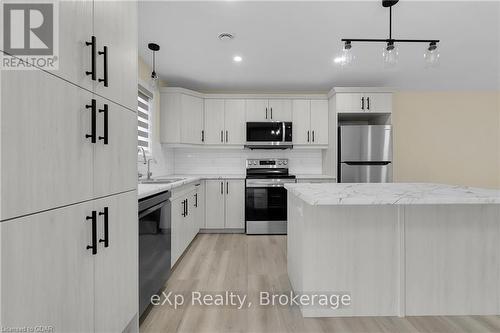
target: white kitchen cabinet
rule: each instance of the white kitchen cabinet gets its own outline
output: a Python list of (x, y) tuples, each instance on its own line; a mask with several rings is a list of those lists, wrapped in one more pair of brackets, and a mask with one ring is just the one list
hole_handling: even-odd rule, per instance
[[(93, 0), (94, 26), (94, 32), (97, 42), (97, 50), (102, 53), (107, 46), (107, 55), (101, 54), (97, 55), (97, 80), (95, 83), (97, 93), (132, 110), (137, 110), (137, 84), (138, 71), (133, 69), (137, 68), (138, 57), (137, 50), (137, 41), (138, 37), (137, 28), (137, 1), (117, 1)], [(98, 81), (105, 79), (106, 74), (108, 82), (107, 87), (104, 86), (104, 81)]]
[(205, 207), (206, 214), (205, 215), (205, 229), (223, 229), (225, 226), (225, 205), (224, 184), (224, 180), (206, 180), (205, 183), (206, 188)]
[(329, 130), (328, 111), (328, 100), (311, 100), (311, 116), (310, 120), (311, 128), (311, 144), (316, 145), (328, 145), (328, 134)]
[(91, 104), (92, 94), (45, 72), (36, 70), (28, 71), (2, 71), (1, 109), (2, 113), (1, 144), (2, 158), (1, 175), (1, 216), (2, 220), (91, 199), (93, 194), (93, 152), (94, 146), (86, 136), (91, 133), (91, 111), (84, 106)]
[(58, 70), (51, 73), (91, 91), (94, 83), (89, 75), (86, 75), (86, 71), (91, 71), (91, 47), (86, 45), (86, 42), (91, 42), (91, 37), (93, 34), (93, 1), (69, 0), (57, 0), (59, 8), (59, 24), (58, 35), (59, 41)]
[(246, 120), (249, 122), (278, 121), (291, 121), (292, 117), (292, 103), (290, 99), (250, 99), (246, 101)]
[(361, 93), (353, 93), (344, 92), (336, 94), (336, 109), (338, 113), (361, 112), (371, 112), (388, 113), (392, 112), (392, 93), (373, 93), (369, 92)]
[(293, 110), (292, 118), (293, 120), (293, 144), (309, 144), (311, 140), (311, 100), (294, 100), (292, 108)]
[(280, 121), (287, 122), (292, 121), (292, 101), (289, 99), (270, 99), (268, 103), (269, 112), (270, 120), (273, 121)]
[(391, 113), (392, 111), (392, 93), (366, 93), (365, 96), (366, 102), (365, 100), (366, 105), (365, 110), (370, 112)]
[(175, 92), (162, 92), (160, 100), (161, 108), (160, 124), (161, 140), (162, 143), (174, 143), (203, 144), (203, 125), (204, 121), (203, 112), (203, 99), (199, 97), (188, 94)]
[(271, 121), (270, 114), (268, 108), (268, 99), (249, 99), (245, 101), (246, 105), (246, 122), (256, 122)]
[(181, 98), (182, 107), (181, 122), (181, 142), (191, 144), (202, 144), (203, 119), (203, 99), (185, 94), (183, 94)]
[(226, 180), (225, 183), (226, 192), (225, 195), (225, 229), (244, 229), (245, 215), (245, 180)]
[(194, 201), (194, 205), (196, 209), (196, 216), (195, 231), (194, 236), (199, 232), (199, 230), (205, 227), (205, 181), (201, 181), (195, 184), (195, 190), (194, 194), (195, 196)]
[(121, 332), (138, 311), (138, 295), (137, 291), (138, 281), (138, 232), (137, 191), (131, 191), (125, 193), (101, 199), (95, 201), (94, 206), (99, 214), (105, 214), (106, 207), (108, 214), (108, 243), (106, 248), (106, 236), (104, 227), (105, 215), (99, 215), (98, 240), (99, 238), (98, 253), (94, 256), (95, 262), (95, 306), (94, 310), (95, 320), (95, 332)]
[[(101, 98), (93, 97), (96, 99), (97, 115), (97, 141), (94, 145), (94, 166), (93, 179), (94, 197), (99, 197), (135, 189), (137, 185), (137, 136), (129, 132), (137, 128), (137, 114), (118, 105)], [(106, 135), (106, 105), (108, 110), (107, 131), (108, 140), (106, 144), (104, 139)]]
[(328, 121), (328, 100), (294, 100), (293, 103), (293, 143), (297, 145), (303, 145), (307, 144), (314, 145), (328, 145), (328, 134), (329, 130)]
[(245, 108), (245, 101), (240, 99), (226, 99), (225, 102), (225, 144), (243, 145), (246, 141), (246, 126), (245, 115), (246, 117)]
[(171, 266), (173, 267), (176, 262), (183, 252), (185, 228), (185, 198), (183, 197), (171, 200)]
[(1, 248), (1, 318), (3, 327), (35, 327), (41, 325), (50, 325), (62, 332), (94, 332), (94, 256), (86, 248), (91, 242), (91, 222), (85, 220), (86, 216), (90, 215), (93, 209), (93, 202), (87, 202), (7, 221), (0, 224)]
[[(50, 325), (64, 332), (75, 331), (87, 332), (96, 331), (101, 332), (122, 331), (137, 312), (138, 303), (137, 294), (137, 253), (138, 249), (137, 228), (137, 194), (135, 190), (123, 194), (65, 207), (27, 216), (1, 223), (1, 270), (2, 290), (1, 309), (2, 324), (11, 327)], [(108, 207), (108, 247), (104, 247), (106, 236), (104, 230), (105, 218), (98, 213), (103, 211)], [(93, 237), (93, 222), (86, 217), (95, 216), (96, 233)], [(93, 245), (97, 246), (97, 253), (93, 253), (88, 247)]]
[(224, 134), (225, 128), (224, 124), (225, 120), (225, 101), (222, 99), (204, 99), (205, 107), (204, 111), (205, 113), (204, 120), (205, 118), (204, 133), (204, 144), (224, 144)]

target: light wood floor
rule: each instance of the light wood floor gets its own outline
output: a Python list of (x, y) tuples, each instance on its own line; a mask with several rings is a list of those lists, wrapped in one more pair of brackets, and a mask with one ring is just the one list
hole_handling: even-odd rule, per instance
[[(442, 332), (459, 333), (500, 332), (500, 316), (414, 317), (401, 318), (395, 317), (319, 318), (302, 318), (299, 308), (286, 306), (268, 307), (254, 306), (241, 310), (229, 307), (224, 307), (191, 305), (189, 300), (188, 305), (176, 309), (168, 305), (153, 307), (140, 326), (140, 332), (312, 332), (343, 332), (347, 333), (376, 332)], [(286, 259), (286, 236), (259, 236), (207, 234), (200, 234), (193, 242), (185, 255), (178, 264), (166, 285), (166, 290), (187, 295), (196, 290), (207, 293), (223, 292), (227, 290), (249, 295), (253, 300), (259, 290), (284, 292), (290, 290), (290, 284), (287, 276)]]

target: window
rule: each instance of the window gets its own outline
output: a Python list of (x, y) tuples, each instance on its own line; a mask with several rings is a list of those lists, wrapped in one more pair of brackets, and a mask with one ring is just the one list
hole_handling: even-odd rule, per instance
[(138, 149), (143, 148), (147, 154), (151, 154), (151, 130), (152, 126), (151, 121), (151, 102), (154, 95), (142, 86), (139, 84), (138, 95)]

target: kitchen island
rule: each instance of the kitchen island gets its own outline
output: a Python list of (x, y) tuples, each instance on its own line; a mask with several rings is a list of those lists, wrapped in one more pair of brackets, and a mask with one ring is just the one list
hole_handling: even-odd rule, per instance
[(418, 183), (364, 184), (285, 184), (288, 191), (288, 238), (287, 242), (288, 274), (294, 292), (301, 294), (317, 294), (350, 295), (350, 304), (336, 308), (317, 305), (300, 305), (303, 317), (364, 316), (474, 315), (500, 315), (500, 191), (447, 185)]

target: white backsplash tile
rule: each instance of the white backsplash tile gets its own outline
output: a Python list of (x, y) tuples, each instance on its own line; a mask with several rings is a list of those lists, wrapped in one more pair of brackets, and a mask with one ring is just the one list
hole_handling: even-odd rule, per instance
[(289, 158), (289, 163), (290, 173), (295, 174), (322, 174), (322, 154), (320, 149), (270, 150), (217, 149), (193, 148), (174, 148), (173, 167), (174, 173), (181, 174), (245, 174), (245, 161), (249, 158)]

